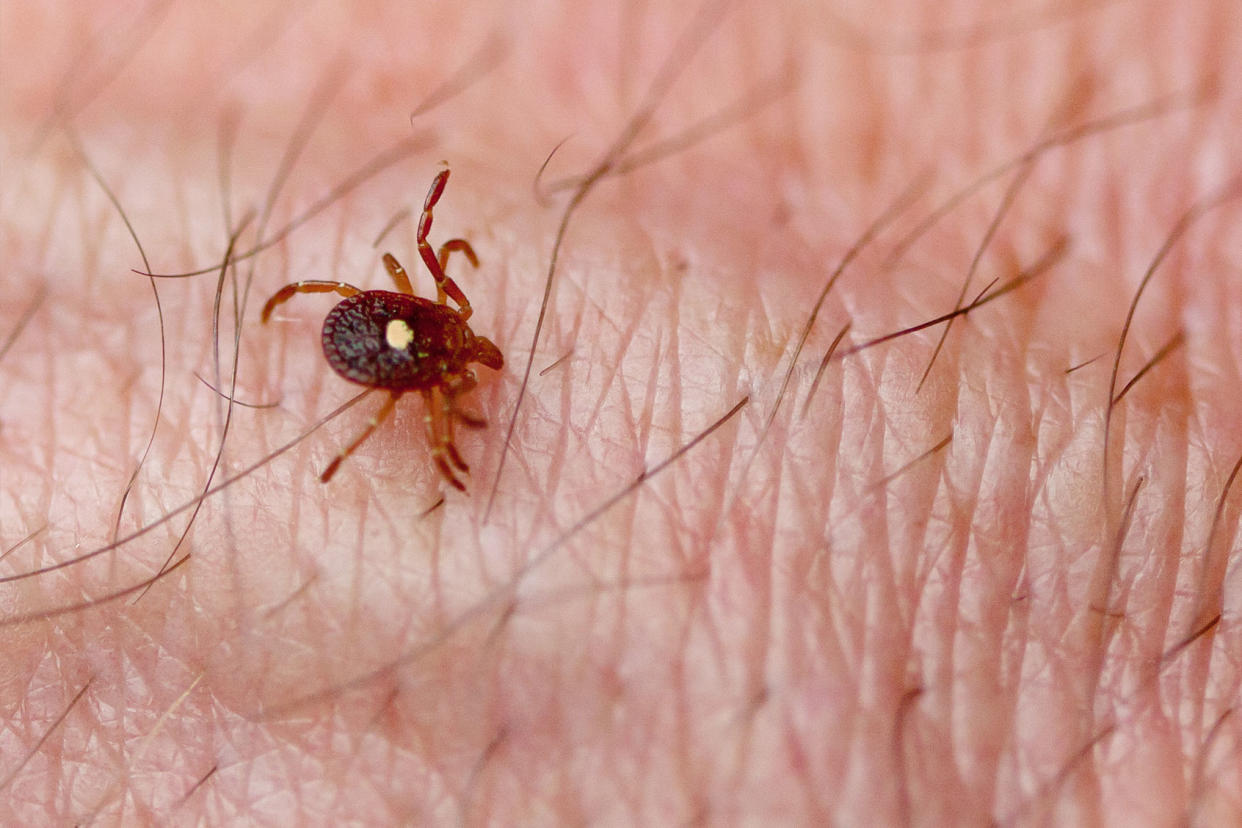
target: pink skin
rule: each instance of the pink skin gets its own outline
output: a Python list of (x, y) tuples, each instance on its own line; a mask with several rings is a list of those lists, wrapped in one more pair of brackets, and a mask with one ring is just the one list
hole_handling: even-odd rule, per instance
[[(622, 129), (690, 16), (676, 4), (453, 4), (331, 5), (256, 14), (251, 4), (173, 4), (148, 39), (137, 11), (82, 4), (69, 27), (52, 7), (19, 3), (2, 15), (0, 343), (44, 284), (47, 297), (0, 364), (0, 552), (44, 524), (48, 528), (0, 562), (4, 578), (104, 545), (153, 418), (160, 368), (156, 315), (138, 255), (113, 209), (49, 115), (70, 112), (82, 146), (117, 193), (158, 272), (208, 265), (224, 254), (217, 139), (233, 123), (229, 207), (234, 225), (262, 201), (289, 137), (325, 76), (343, 83), (293, 169), (264, 231), (270, 236), (383, 146), (425, 128), (436, 143), (369, 182), (255, 260), (236, 396), (279, 408), (234, 410), (220, 481), (279, 447), (355, 392), (326, 367), (314, 337), (335, 296), (301, 296), (261, 327), (256, 304), (284, 283), (313, 277), (388, 288), (372, 239), (398, 208), (417, 208), (441, 159), (453, 162), (452, 195), (439, 203), (429, 243), (469, 237), (481, 267), (448, 266), (507, 363), (463, 399), (492, 425), (457, 434), (473, 489), (422, 517), (444, 487), (423, 439), (423, 403), (412, 394), (325, 486), (315, 476), (384, 402), (377, 394), (203, 505), (183, 551), (194, 556), (144, 597), (0, 628), (0, 823), (322, 823), (901, 823), (1236, 823), (1242, 818), (1239, 604), (1235, 492), (1207, 549), (1217, 501), (1242, 447), (1236, 354), (1242, 353), (1242, 209), (1236, 201), (1203, 215), (1162, 263), (1139, 305), (1122, 358), (1118, 389), (1180, 329), (1186, 339), (1114, 407), (1106, 480), (1103, 437), (1111, 362), (1130, 298), (1166, 235), (1193, 202), (1239, 171), (1242, 31), (1233, 2), (1093, 4), (1010, 22), (997, 4), (904, 2), (824, 4), (738, 4), (693, 58), (635, 147), (648, 146), (723, 108), (768, 75), (796, 65), (795, 86), (780, 100), (675, 157), (601, 184), (576, 213), (489, 524), (481, 521), (522, 376), (561, 207), (534, 204), (530, 181), (547, 151), (569, 134), (549, 177), (584, 170)], [(914, 393), (939, 331), (910, 336), (830, 365), (804, 417), (801, 410), (821, 355), (847, 320), (846, 347), (948, 311), (1009, 179), (982, 189), (888, 270), (882, 257), (936, 202), (1058, 129), (1212, 81), (1201, 105), (1090, 137), (1039, 159), (1000, 226), (966, 295), (1035, 262), (1062, 233), (1073, 239), (1065, 260), (1029, 285), (957, 321), (924, 388)], [(214, 274), (159, 284), (168, 335), (164, 420), (119, 524), (123, 536), (193, 498), (205, 483), (221, 432), (210, 348)], [(71, 605), (137, 584), (161, 566), (188, 514), (114, 551), (39, 578), (0, 584), (0, 618)], [(930, 191), (846, 272), (823, 308), (771, 427), (755, 451), (794, 344), (833, 265), (909, 183), (931, 168)], [(407, 116), (494, 28), (509, 38), (504, 62), (466, 91), (410, 123)], [(542, 558), (579, 521), (750, 395), (739, 415)], [(415, 224), (404, 222), (383, 241), (403, 262), (418, 261)], [(231, 295), (224, 296), (221, 354), (231, 364)], [(1164, 653), (1219, 614), (1209, 633), (1162, 662)], [(422, 267), (409, 273), (419, 296), (436, 295)], [(879, 40), (868, 52), (845, 20)], [(888, 479), (951, 434), (945, 447)]]

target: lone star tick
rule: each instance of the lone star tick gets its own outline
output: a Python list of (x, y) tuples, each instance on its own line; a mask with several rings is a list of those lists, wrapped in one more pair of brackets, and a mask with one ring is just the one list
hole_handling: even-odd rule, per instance
[[(329, 311), (322, 329), (322, 346), (328, 363), (342, 378), (364, 386), (388, 390), (390, 396), (361, 433), (345, 446), (319, 477), (327, 483), (344, 460), (388, 417), (404, 392), (419, 391), (425, 400), (424, 424), (434, 460), (443, 477), (460, 491), (466, 488), (453, 470), (470, 471), (454, 444), (454, 423), (459, 420), (468, 427), (483, 428), (486, 422), (457, 408), (456, 399), (476, 386), (478, 378), (468, 365), (475, 362), (499, 371), (505, 362), (497, 346), (485, 337), (475, 335), (467, 323), (473, 311), (464, 293), (444, 271), (450, 254), (459, 251), (477, 268), (478, 258), (468, 241), (458, 238), (446, 241), (435, 255), (427, 239), (432, 223), (432, 211), (444, 191), (450, 173), (446, 168), (434, 178), (422, 209), (417, 234), (418, 252), (436, 283), (437, 300), (415, 296), (405, 269), (389, 252), (382, 259), (399, 292), (361, 289), (343, 282), (310, 280), (288, 284), (268, 298), (260, 318), (266, 324), (274, 308), (298, 293), (335, 292), (346, 298)], [(458, 307), (455, 311), (445, 300), (450, 297)]]

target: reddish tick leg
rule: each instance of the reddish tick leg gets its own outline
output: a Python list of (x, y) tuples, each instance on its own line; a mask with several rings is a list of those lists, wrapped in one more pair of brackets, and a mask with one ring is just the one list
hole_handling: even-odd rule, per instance
[(456, 238), (448, 241), (440, 246), (438, 254), (438, 261), (442, 270), (446, 271), (450, 252), (460, 252), (464, 254), (473, 267), (478, 268), (479, 260), (470, 243), (466, 239)]
[(446, 460), (444, 446), (439, 419), (439, 409), (431, 391), (426, 389), (423, 393), (425, 410), (424, 419), (427, 437), (435, 463), (442, 477), (460, 491), (466, 491), (465, 486), (456, 476)]
[(386, 252), (383, 257), (383, 263), (394, 282), (399, 292), (406, 294), (413, 295), (412, 285), (408, 276), (404, 268), (395, 258), (392, 254)]
[(457, 418), (468, 427), (477, 429), (486, 428), (487, 421), (462, 410), (457, 407), (456, 401), (457, 397), (477, 387), (477, 377), (472, 370), (467, 369), (461, 374), (444, 384), (441, 389), (445, 400), (445, 416), (450, 425), (450, 442), (453, 441), (452, 425)]
[[(447, 264), (450, 253), (456, 251), (464, 254), (473, 267), (477, 268), (479, 264), (478, 258), (469, 242), (459, 237), (446, 242), (440, 246), (438, 253), (438, 260), (441, 271), (447, 273)], [(446, 292), (441, 286), (437, 283), (437, 303), (445, 304)]]
[(442, 439), (445, 450), (452, 463), (462, 471), (468, 473), (469, 467), (459, 453), (455, 445), (453, 406), (453, 401), (449, 394), (441, 392), (441, 422), (445, 424)]
[(472, 312), (470, 304), (461, 290), (451, 278), (446, 275), (427, 239), (432, 225), (433, 217), (432, 210), (442, 194), (450, 172), (444, 169), (434, 180), (425, 202), (423, 211), (420, 218), (417, 235), (417, 244), (420, 255), (436, 282), (438, 290), (442, 291), (459, 305), (459, 314), (463, 322), (469, 319)]
[(482, 429), (486, 428), (488, 424), (487, 420), (455, 407), (455, 402), (451, 413), (459, 419), (466, 427), (474, 429)]
[(326, 483), (330, 480), (343, 461), (353, 453), (355, 449), (371, 435), (376, 429), (391, 413), (402, 392), (393, 391), (385, 403), (370, 420), (362, 432), (338, 454), (320, 476), (321, 482)]
[(438, 173), (433, 180), (426, 197), (423, 209), (423, 213), (429, 213), (435, 205), (440, 199), (445, 189), (450, 174), (450, 170), (446, 169)]
[(285, 285), (267, 300), (261, 312), (261, 322), (266, 323), (275, 307), (287, 301), (298, 293), (310, 293), (335, 292), (346, 298), (361, 293), (361, 289), (343, 282), (339, 282), (319, 280), (307, 280)]

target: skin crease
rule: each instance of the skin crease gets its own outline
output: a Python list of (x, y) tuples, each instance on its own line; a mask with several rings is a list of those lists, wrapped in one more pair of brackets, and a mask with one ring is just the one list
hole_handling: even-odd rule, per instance
[[(27, 4), (0, 17), (4, 87), (0, 343), (43, 289), (47, 294), (0, 364), (0, 551), (47, 527), (0, 562), (0, 575), (22, 574), (109, 542), (123, 491), (149, 435), (160, 388), (159, 325), (139, 253), (62, 128), (68, 123), (126, 211), (157, 273), (219, 264), (231, 229), (258, 210), (304, 113), (320, 115), (265, 223), (253, 217), (238, 249), (273, 234), (386, 145), (427, 129), (427, 148), (385, 171), (236, 272), (252, 281), (242, 327), (236, 398), (276, 408), (234, 408), (219, 481), (257, 462), (356, 393), (323, 364), (317, 331), (333, 297), (298, 296), (261, 327), (259, 304), (285, 282), (314, 277), (390, 289), (379, 254), (392, 249), (422, 295), (434, 295), (405, 221), (376, 250), (373, 239), (398, 209), (418, 206), (442, 158), (453, 168), (431, 239), (470, 238), (482, 267), (450, 266), (476, 310), (470, 324), (507, 356), (465, 403), (493, 424), (458, 434), (471, 493), (450, 492), (431, 466), (416, 394), (324, 487), (315, 477), (383, 401), (376, 394), (204, 504), (182, 549), (192, 559), (142, 597), (0, 627), (0, 822), (49, 823), (735, 824), (770, 823), (1231, 824), (1242, 819), (1236, 492), (1207, 547), (1216, 507), (1238, 453), (1242, 201), (1206, 212), (1173, 248), (1140, 300), (1121, 360), (1118, 389), (1180, 331), (1185, 339), (1115, 406), (1103, 452), (1109, 377), (1127, 307), (1153, 257), (1185, 211), (1242, 171), (1235, 135), (1242, 108), (1240, 29), (1232, 2), (1117, 2), (996, 12), (990, 3), (905, 3), (736, 4), (693, 56), (678, 40), (692, 10), (456, 2), (389, 6), (118, 5), (66, 14)], [(214, 380), (210, 318), (217, 273), (160, 284), (168, 360), (160, 429), (119, 521), (122, 537), (198, 496), (219, 445), (223, 405), (193, 374)], [(635, 149), (698, 123), (768, 77), (786, 80), (786, 92), (705, 142), (597, 187), (575, 215), (492, 513), (482, 520), (527, 357), (564, 193), (542, 208), (529, 188), (543, 157), (566, 136), (545, 182), (586, 170), (617, 137), (670, 52), (689, 61)], [(832, 363), (803, 415), (820, 357), (847, 321), (846, 347), (947, 313), (1012, 176), (981, 189), (889, 268), (891, 246), (941, 201), (1057, 130), (1196, 88), (1204, 97), (1047, 153), (1028, 172), (965, 294), (1016, 276), (1067, 235), (1066, 256), (1032, 283), (957, 321), (923, 389), (916, 390), (940, 332), (936, 328)], [(2, 619), (74, 605), (141, 583), (166, 561), (188, 514), (115, 550), (49, 575), (0, 585)], [(847, 271), (825, 304), (762, 443), (793, 349), (825, 279), (870, 222), (929, 170), (925, 193)], [(457, 96), (411, 122), (408, 114), (496, 31), (506, 58)], [(704, 441), (553, 549), (576, 523), (749, 397), (748, 405)], [(233, 295), (225, 293), (220, 354), (227, 388)], [(1161, 658), (1219, 613), (1210, 633)]]

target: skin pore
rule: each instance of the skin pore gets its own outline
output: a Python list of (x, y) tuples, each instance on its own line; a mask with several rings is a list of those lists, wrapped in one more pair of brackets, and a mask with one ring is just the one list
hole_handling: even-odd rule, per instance
[[(1242, 820), (1237, 500), (1227, 489), (1241, 450), (1237, 364), (1242, 352), (1242, 197), (1237, 198), (1242, 26), (1230, 1), (1048, 4), (733, 3), (718, 14), (675, 5), (478, 3), (122, 4), (63, 13), (29, 3), (1, 15), (0, 524), (0, 823), (549, 823), (1226, 824)], [(264, 327), (257, 310), (281, 284), (313, 277), (390, 290), (380, 257), (392, 250), (423, 297), (435, 291), (414, 250), (415, 222), (393, 215), (417, 209), (442, 160), (454, 173), (436, 212), (432, 243), (468, 237), (482, 261), (450, 265), (474, 310), (470, 326), (499, 345), (507, 361), (463, 401), (489, 428), (457, 430), (469, 494), (449, 490), (431, 463), (416, 394), (323, 486), (316, 477), (384, 401), (374, 393), (270, 460), (357, 392), (323, 363), (318, 330), (335, 297), (297, 295)], [(656, 146), (659, 159), (605, 171), (570, 215), (525, 392), (522, 385), (558, 230), (575, 184), (619, 141), (621, 162)], [(971, 305), (955, 319), (929, 371), (944, 324), (861, 349), (860, 345)], [(333, 190), (393, 146), (392, 163), (344, 193)], [(154, 283), (131, 271), (206, 273)], [(650, 102), (650, 119), (628, 144), (625, 130)], [(966, 195), (921, 235), (912, 235), (958, 193)], [(16, 578), (103, 549), (79, 564)]]

